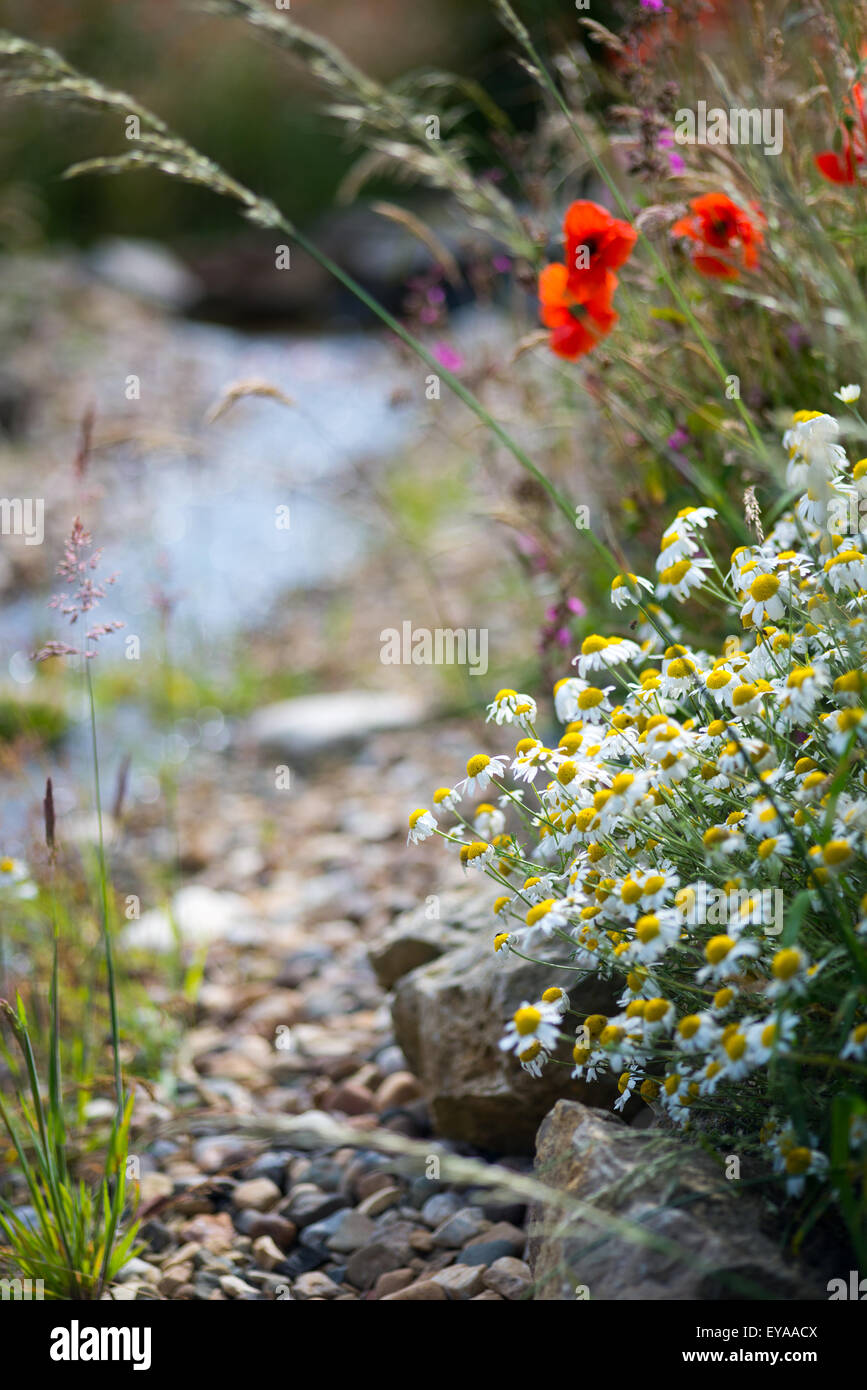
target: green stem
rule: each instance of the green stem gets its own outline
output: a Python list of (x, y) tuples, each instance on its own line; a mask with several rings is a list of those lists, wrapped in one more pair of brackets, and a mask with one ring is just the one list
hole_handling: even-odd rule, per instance
[(107, 974), (118, 1123), (122, 1120), (124, 1112), (124, 1095), (120, 1059), (120, 1044), (115, 971), (109, 921), (108, 881), (105, 855), (98, 754), (94, 692), (89, 662), (84, 656), (89, 705), (95, 794), (98, 828), (98, 848), (103, 939)]

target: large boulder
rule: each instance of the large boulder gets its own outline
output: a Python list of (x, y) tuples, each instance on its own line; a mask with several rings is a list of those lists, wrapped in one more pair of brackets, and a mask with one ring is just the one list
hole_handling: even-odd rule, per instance
[[(436, 1131), (446, 1137), (467, 1142), (495, 1154), (532, 1153), (535, 1134), (541, 1119), (559, 1097), (567, 1095), (592, 1104), (610, 1105), (613, 1081), (588, 1084), (572, 1079), (569, 1046), (557, 1055), (570, 1065), (548, 1064), (539, 1079), (524, 1072), (514, 1055), (498, 1048), (506, 1023), (524, 1000), (535, 1001), (547, 987), (573, 980), (566, 972), (512, 956), (504, 958), (493, 953), (490, 911), (483, 929), (474, 940), (411, 971), (398, 981), (391, 1007), (396, 1039), (422, 1085)], [(582, 1013), (613, 1013), (617, 1008), (610, 986), (592, 978), (570, 988), (572, 1007)], [(566, 944), (546, 940), (539, 946), (539, 954), (563, 965), (569, 957)], [(564, 1033), (574, 1031), (567, 1021)]]
[(460, 890), (437, 895), (435, 904), (437, 916), (431, 917), (432, 907), (426, 904), (400, 914), (369, 948), (368, 956), (378, 982), (383, 989), (390, 989), (409, 972), (438, 958), (447, 952), (476, 941), (489, 939), (491, 929), (491, 909), (489, 900)]
[[(657, 1129), (630, 1127), (613, 1114), (561, 1099), (543, 1122), (537, 1138), (536, 1173), (547, 1185), (631, 1227), (633, 1239), (622, 1227), (608, 1230), (582, 1213), (568, 1212), (555, 1202), (532, 1208), (528, 1231), (534, 1298), (541, 1300), (677, 1300), (826, 1298), (827, 1294), (802, 1270), (783, 1261), (773, 1240), (761, 1230), (767, 1223), (760, 1198), (724, 1177), (724, 1169), (686, 1137)], [(663, 1244), (640, 1243), (642, 1234)]]

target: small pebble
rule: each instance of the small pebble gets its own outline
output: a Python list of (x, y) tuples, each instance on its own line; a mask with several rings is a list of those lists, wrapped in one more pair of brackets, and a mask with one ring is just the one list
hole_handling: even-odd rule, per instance
[(259, 1212), (269, 1211), (280, 1199), (282, 1195), (281, 1190), (272, 1179), (262, 1176), (239, 1183), (234, 1190), (233, 1197), (234, 1205), (239, 1209), (249, 1209)]

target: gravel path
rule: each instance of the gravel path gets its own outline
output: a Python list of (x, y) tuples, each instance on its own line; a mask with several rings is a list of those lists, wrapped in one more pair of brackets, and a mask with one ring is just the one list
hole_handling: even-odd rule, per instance
[[(230, 756), (196, 779), (180, 804), (180, 855), (186, 881), (174, 903), (188, 947), (208, 939), (208, 954), (194, 1017), (166, 1081), (138, 1093), (133, 1146), (140, 1160), (144, 1250), (127, 1268), (114, 1296), (126, 1299), (475, 1299), (489, 1301), (527, 1297), (530, 1277), (525, 1262), (524, 1207), (403, 1169), (365, 1143), (364, 1134), (379, 1127), (422, 1141), (432, 1137), (425, 1102), (392, 1036), (388, 1006), (367, 961), (367, 947), (398, 913), (460, 882), (460, 870), (444, 855), (407, 852), (402, 812), (436, 776), (422, 745), (407, 759), (405, 734), (379, 735), (359, 755), (333, 758), (283, 793), (271, 788), (273, 773)], [(243, 1122), (313, 1112), (330, 1114), (358, 1131), (358, 1146), (315, 1150), (264, 1145), (245, 1136)], [(169, 943), (163, 914), (154, 910), (126, 928), (125, 960), (145, 960), (152, 999), (172, 1005), (150, 951)], [(465, 727), (437, 730), (436, 763), (456, 760), (468, 737)], [(432, 1154), (473, 1151), (431, 1139)], [(128, 841), (123, 855), (136, 862), (140, 847)], [(505, 1160), (525, 1172), (528, 1159)]]

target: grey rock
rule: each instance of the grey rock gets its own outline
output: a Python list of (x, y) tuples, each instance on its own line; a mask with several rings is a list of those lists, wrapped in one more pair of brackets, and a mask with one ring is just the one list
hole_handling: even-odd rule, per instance
[(422, 1175), (411, 1180), (408, 1189), (407, 1198), (416, 1208), (423, 1208), (430, 1199), (432, 1192), (435, 1196), (445, 1188), (445, 1183), (434, 1179), (428, 1179)]
[(262, 755), (285, 757), (290, 764), (309, 761), (348, 747), (361, 746), (374, 734), (397, 729), (417, 729), (427, 716), (428, 710), (424, 702), (413, 696), (392, 692), (347, 690), (295, 698), (264, 707), (253, 714), (245, 726), (244, 735)]
[(295, 1278), (306, 1272), (317, 1269), (321, 1265), (327, 1261), (327, 1251), (300, 1247), (291, 1253), (277, 1269), (277, 1273), (282, 1273), (291, 1278)]
[(154, 1217), (142, 1224), (140, 1232), (141, 1239), (145, 1241), (149, 1250), (159, 1253), (169, 1248), (174, 1242), (173, 1234), (164, 1223)]
[(93, 274), (115, 288), (169, 311), (184, 312), (200, 297), (203, 288), (196, 276), (162, 244), (141, 239), (127, 238), (106, 238), (96, 244), (87, 254), (86, 263)]
[(135, 1257), (127, 1261), (116, 1277), (118, 1281), (123, 1283), (133, 1280), (139, 1280), (153, 1284), (159, 1283), (160, 1273), (156, 1267), (139, 1258)]
[(173, 896), (171, 913), (161, 908), (155, 908), (143, 913), (140, 919), (128, 922), (121, 933), (124, 946), (130, 949), (169, 953), (176, 949), (178, 940), (187, 945), (202, 946), (237, 935), (249, 927), (251, 912), (242, 895), (228, 891), (217, 891), (203, 884), (192, 883), (184, 886)]
[(212, 1135), (196, 1140), (192, 1149), (192, 1158), (196, 1165), (205, 1173), (213, 1174), (247, 1160), (255, 1147), (250, 1140), (238, 1135)]
[(343, 1210), (338, 1210), (323, 1219), (306, 1226), (301, 1232), (299, 1239), (302, 1245), (316, 1248), (327, 1247), (330, 1239), (344, 1214)]
[(282, 1190), (284, 1183), (288, 1158), (286, 1153), (267, 1151), (259, 1156), (243, 1170), (243, 1178), (254, 1178), (263, 1176), (269, 1178)]
[(475, 1237), (479, 1236), (488, 1224), (480, 1208), (474, 1207), (463, 1207), (451, 1215), (433, 1231), (433, 1245), (447, 1249), (459, 1249)]
[(380, 1051), (376, 1053), (374, 1059), (377, 1067), (382, 1076), (385, 1077), (397, 1072), (406, 1070), (406, 1060), (400, 1048), (393, 1044), (389, 1044)]
[(251, 1300), (259, 1300), (262, 1296), (260, 1291), (235, 1274), (228, 1274), (221, 1277), (218, 1285), (227, 1296), (234, 1299)]
[(322, 1298), (331, 1299), (336, 1297), (340, 1291), (339, 1286), (325, 1273), (317, 1271), (303, 1274), (295, 1281), (292, 1292), (297, 1300), (308, 1300), (314, 1298)]
[(492, 1262), (484, 1275), (484, 1283), (486, 1288), (507, 1299), (515, 1300), (527, 1297), (531, 1283), (531, 1272), (529, 1267), (524, 1261), (511, 1257), (502, 1257)]
[(374, 1222), (367, 1216), (359, 1211), (348, 1210), (336, 1214), (338, 1219), (331, 1233), (325, 1243), (330, 1250), (343, 1254), (349, 1254), (361, 1248), (375, 1237), (377, 1228)]
[(365, 1291), (372, 1288), (381, 1275), (404, 1266), (407, 1260), (404, 1254), (393, 1249), (382, 1241), (375, 1241), (352, 1254), (346, 1263), (346, 1280), (357, 1288)]
[(347, 1205), (346, 1199), (338, 1193), (327, 1194), (319, 1190), (309, 1190), (299, 1189), (291, 1195), (286, 1207), (286, 1213), (300, 1229), (322, 1221)]
[(378, 982), (383, 989), (390, 989), (409, 972), (432, 961), (480, 936), (485, 929), (490, 930), (491, 915), (489, 903), (481, 904), (475, 895), (471, 900), (467, 894), (456, 891), (439, 896), (440, 917), (435, 919), (428, 918), (424, 904), (400, 915), (369, 948), (368, 956)]
[(422, 1204), (420, 1214), (425, 1223), (432, 1228), (439, 1226), (449, 1218), (462, 1209), (466, 1204), (463, 1198), (453, 1191), (437, 1192)]
[(509, 1240), (500, 1239), (491, 1241), (480, 1241), (469, 1245), (459, 1253), (455, 1260), (457, 1264), (488, 1267), (500, 1258), (512, 1256), (514, 1247)]
[(282, 1196), (280, 1188), (269, 1177), (255, 1177), (238, 1184), (235, 1188), (233, 1194), (234, 1205), (240, 1210), (251, 1209), (261, 1213), (272, 1209)]
[(553, 1205), (532, 1208), (529, 1230), (529, 1258), (536, 1300), (575, 1300), (577, 1287), (585, 1286), (592, 1300), (643, 1301), (701, 1300), (768, 1297), (774, 1299), (827, 1298), (825, 1289), (811, 1286), (806, 1271), (784, 1263), (773, 1240), (762, 1232), (761, 1200), (726, 1179), (709, 1154), (683, 1137), (658, 1131), (634, 1130), (613, 1114), (560, 1100), (539, 1129), (536, 1162), (538, 1176), (555, 1189), (591, 1205), (603, 1217), (607, 1212), (667, 1244), (661, 1249), (630, 1239), (623, 1232), (606, 1232), (597, 1223)]
[(431, 1281), (443, 1288), (451, 1299), (465, 1300), (474, 1297), (482, 1291), (484, 1274), (483, 1270), (463, 1265), (455, 1265), (431, 1275)]
[(340, 1189), (344, 1175), (344, 1168), (330, 1158), (314, 1157), (306, 1176), (305, 1180), (330, 1193), (336, 1192)]
[[(537, 999), (558, 972), (520, 958), (496, 959), (490, 946), (493, 932), (488, 904), (487, 924), (479, 940), (410, 972), (397, 983), (391, 1012), (396, 1038), (427, 1097), (434, 1129), (440, 1134), (498, 1153), (531, 1152), (539, 1123), (555, 1101), (564, 1095), (598, 1105), (607, 1105), (615, 1093), (612, 1079), (590, 1084), (572, 1079), (570, 1066), (549, 1065), (538, 1079), (524, 1072), (513, 1055), (498, 1047), (506, 1023), (525, 999)], [(617, 1007), (611, 987), (591, 977), (570, 988), (571, 1006), (580, 1013), (614, 1013)], [(567, 944), (548, 940), (543, 951), (555, 963), (565, 964), (570, 957)], [(478, 896), (468, 899), (468, 914), (478, 910)], [(559, 1060), (569, 1060), (569, 1049), (564, 1043)]]

